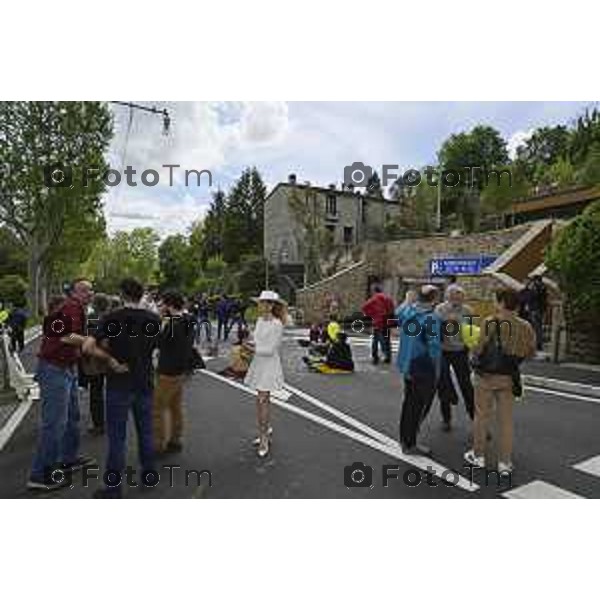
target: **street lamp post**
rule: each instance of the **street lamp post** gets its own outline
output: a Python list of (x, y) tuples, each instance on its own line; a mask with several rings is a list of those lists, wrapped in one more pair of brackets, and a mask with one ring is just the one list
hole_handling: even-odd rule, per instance
[(440, 168), (438, 180), (437, 200), (436, 223), (436, 228), (438, 232), (441, 231), (441, 206), (442, 184), (442, 171)]
[(269, 260), (268, 256), (266, 257), (265, 258), (265, 290), (269, 290)]
[(170, 116), (166, 108), (160, 109), (154, 106), (150, 107), (130, 102), (116, 101), (109, 101), (113, 104), (129, 107), (131, 109), (135, 109), (153, 113), (156, 114), (163, 114), (163, 132), (165, 136), (169, 133), (170, 123), (171, 121)]

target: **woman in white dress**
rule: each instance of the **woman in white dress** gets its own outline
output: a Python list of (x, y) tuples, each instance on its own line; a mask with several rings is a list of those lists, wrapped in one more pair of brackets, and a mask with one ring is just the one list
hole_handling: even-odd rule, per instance
[(279, 353), (283, 337), (283, 330), (286, 319), (286, 306), (277, 293), (272, 291), (263, 291), (257, 300), (259, 314), (253, 335), (254, 341), (254, 355), (245, 379), (245, 385), (257, 391), (257, 420), (259, 433), (257, 454), (262, 458), (268, 456), (270, 445), (270, 436), (272, 432), (270, 425), (270, 394), (282, 389), (284, 383), (282, 367)]

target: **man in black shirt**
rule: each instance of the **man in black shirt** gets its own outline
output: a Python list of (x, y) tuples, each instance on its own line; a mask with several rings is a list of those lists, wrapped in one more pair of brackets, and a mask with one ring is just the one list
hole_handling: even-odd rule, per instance
[[(183, 413), (182, 404), (184, 375), (191, 370), (194, 335), (194, 326), (191, 318), (183, 313), (184, 299), (180, 292), (165, 292), (162, 299), (161, 310), (163, 321), (159, 342), (158, 380), (154, 396), (154, 441), (156, 453), (180, 452), (182, 448), (181, 439), (183, 427)], [(167, 434), (167, 416), (170, 423), (170, 432)]]
[[(121, 374), (108, 373), (106, 385), (106, 428), (108, 436), (108, 449), (105, 478), (106, 488), (96, 491), (94, 497), (120, 497), (122, 493), (121, 474), (125, 467), (128, 411), (132, 410), (138, 439), (139, 457), (142, 468), (141, 484), (151, 486), (155, 485), (153, 432), (152, 425), (152, 396), (154, 375), (152, 361), (152, 354), (158, 344), (161, 327), (159, 316), (141, 307), (140, 302), (143, 295), (143, 286), (134, 279), (124, 279), (120, 285), (124, 306), (105, 315), (100, 321), (90, 341), (86, 342), (90, 347), (96, 344), (103, 345), (120, 362), (128, 365), (129, 371)], [(136, 478), (136, 486), (141, 481)]]

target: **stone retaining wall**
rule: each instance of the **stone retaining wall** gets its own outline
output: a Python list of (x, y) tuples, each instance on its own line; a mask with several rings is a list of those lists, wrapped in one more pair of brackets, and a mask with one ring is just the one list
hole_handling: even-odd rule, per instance
[[(366, 247), (365, 261), (297, 292), (296, 301), (299, 308), (304, 312), (305, 322), (326, 318), (328, 296), (335, 293), (339, 297), (341, 313), (345, 315), (359, 310), (368, 293), (368, 283), (376, 278), (382, 282), (386, 291), (399, 303), (404, 292), (404, 287), (412, 281), (416, 282), (429, 280), (429, 261), (434, 258), (442, 258), (448, 256), (500, 255), (528, 230), (529, 225), (522, 225), (508, 229), (474, 234), (457, 237), (443, 236), (431, 236), (380, 243), (369, 242)], [(466, 288), (468, 301), (484, 310), (490, 306), (494, 291), (500, 285), (495, 278), (488, 275), (473, 276), (458, 276), (459, 283)]]

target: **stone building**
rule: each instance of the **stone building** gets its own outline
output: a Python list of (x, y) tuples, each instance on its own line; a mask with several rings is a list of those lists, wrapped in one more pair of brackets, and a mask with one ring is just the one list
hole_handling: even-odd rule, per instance
[(280, 275), (291, 277), (301, 286), (304, 275), (311, 243), (307, 236), (319, 236), (322, 260), (338, 251), (349, 252), (367, 239), (381, 239), (385, 224), (397, 216), (399, 203), (381, 197), (366, 195), (349, 187), (332, 185), (325, 187), (313, 186), (310, 182), (298, 183), (293, 173), (286, 182), (277, 183), (266, 199), (264, 210), (264, 256), (277, 270)]

